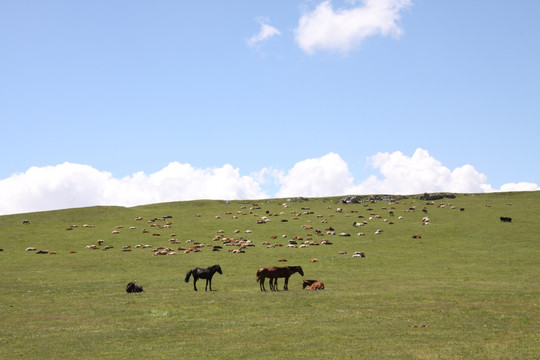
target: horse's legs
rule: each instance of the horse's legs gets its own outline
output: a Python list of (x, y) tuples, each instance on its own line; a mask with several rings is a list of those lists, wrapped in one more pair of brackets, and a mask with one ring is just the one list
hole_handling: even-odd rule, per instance
[(208, 285), (210, 287), (210, 291), (212, 291), (211, 284), (211, 277), (210, 279), (206, 279), (206, 283), (205, 290), (206, 292), (207, 290)]
[(265, 278), (264, 277), (260, 277), (259, 283), (260, 285), (260, 290), (262, 291), (266, 291), (264, 284), (265, 280)]
[(285, 280), (284, 286), (284, 290), (288, 290), (288, 283), (289, 277), (286, 277)]
[(197, 291), (196, 284), (196, 283), (198, 279), (198, 277), (194, 276), (194, 290)]

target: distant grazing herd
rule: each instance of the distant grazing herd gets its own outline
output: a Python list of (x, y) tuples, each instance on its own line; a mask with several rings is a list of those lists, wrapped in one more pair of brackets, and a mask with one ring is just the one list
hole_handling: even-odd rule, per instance
[[(205, 248), (209, 248), (213, 251), (221, 251), (225, 245), (232, 248), (228, 251), (232, 253), (244, 253), (248, 247), (255, 246), (252, 241), (241, 236), (237, 238), (225, 236), (223, 230), (218, 230), (213, 240), (220, 244), (205, 244), (192, 240), (186, 240), (187, 246), (181, 246), (174, 249), (170, 246), (180, 243), (175, 234), (170, 234), (169, 247), (163, 246), (156, 247), (146, 244), (138, 244), (134, 248), (145, 249), (150, 249), (154, 256), (169, 255), (177, 255), (179, 251), (185, 254), (200, 252)], [(284, 285), (283, 290), (288, 290), (289, 277), (295, 273), (305, 276), (301, 266), (276, 266), (257, 269), (256, 278), (261, 291), (266, 291), (264, 282), (268, 277), (270, 290), (278, 291), (277, 278), (284, 278)], [(265, 241), (261, 244), (269, 248), (281, 247), (294, 248), (304, 248), (310, 246), (333, 245), (328, 239), (314, 240), (313, 235), (309, 233), (305, 236), (295, 236), (288, 240), (287, 244)], [(372, 221), (379, 221), (391, 225), (395, 223), (391, 220), (395, 217), (395, 205), (399, 201), (389, 202), (390, 210), (385, 207), (381, 210), (387, 210), (388, 219), (376, 213), (368, 206), (376, 201), (372, 201), (364, 205), (369, 213), (367, 220), (361, 215), (357, 215), (359, 220), (352, 221), (352, 227), (364, 227)], [(212, 288), (212, 278), (215, 273), (222, 274), (222, 269), (218, 264), (207, 268), (195, 268), (187, 272), (185, 279), (187, 283), (192, 276), (194, 290), (197, 291), (196, 283), (199, 278), (206, 280), (205, 291)], [(158, 229), (169, 229), (173, 228), (172, 215), (147, 220), (147, 225), (155, 230), (144, 229), (141, 231), (157, 237), (161, 235)], [(322, 237), (336, 235), (336, 230), (331, 226), (326, 225), (324, 229), (315, 229), (309, 219), (307, 224), (302, 225), (303, 230), (313, 231), (317, 237)], [(257, 217), (256, 224), (264, 224), (272, 221), (270, 217), (284, 215), (285, 211), (275, 215), (267, 211), (265, 217), (253, 213), (260, 209), (259, 205), (254, 204), (249, 210), (249, 214)], [(325, 288), (324, 284), (317, 280), (303, 280), (302, 288), (310, 290), (321, 290)], [(109, 245), (103, 246), (104, 240), (100, 239), (94, 244), (90, 244), (85, 247), (90, 250), (108, 250), (114, 247)], [(138, 293), (143, 292), (143, 286), (134, 282), (129, 282), (126, 287), (126, 293)], [(298, 220), (303, 215), (314, 215), (308, 208), (303, 206), (302, 211), (290, 211), (293, 220)], [(428, 201), (422, 209), (423, 215), (421, 225), (430, 225), (427, 205), (435, 205), (434, 201)], [(56, 251), (38, 250), (34, 247), (27, 247), (25, 251), (31, 251), (37, 254), (56, 254)], [(224, 213), (236, 220), (239, 216), (248, 214), (247, 209), (243, 208), (235, 214), (228, 212)], [(351, 257), (358, 258), (365, 258), (365, 252), (355, 251)], [(321, 215), (315, 216), (320, 219), (321, 224), (328, 224), (328, 219)], [(500, 216), (500, 222), (512, 222), (512, 218), (505, 216)], [(117, 226), (110, 234), (119, 234), (124, 226)], [(355, 209), (342, 215), (348, 218), (359, 211)], [(449, 207), (456, 209), (451, 203), (440, 203), (437, 207)], [(128, 252), (133, 250), (130, 245), (122, 246), (121, 251)], [(413, 212), (417, 210), (416, 206), (409, 206), (403, 212)], [(347, 232), (340, 232), (337, 236), (346, 237), (352, 236)], [(71, 225), (66, 228), (67, 232), (76, 229), (78, 225)], [(334, 210), (338, 214), (345, 212), (341, 206)], [(377, 229), (373, 234), (378, 235), (383, 233), (383, 229)], [(94, 225), (84, 224), (83, 228), (94, 228)], [(27, 218), (21, 222), (26, 225), (31, 224)], [(143, 221), (143, 217), (137, 216), (134, 221)], [(414, 234), (412, 238), (419, 239), (422, 235)], [(311, 258), (310, 263), (318, 262), (317, 258)], [(365, 232), (359, 232), (356, 236), (365, 236)], [(339, 251), (339, 255), (346, 255), (347, 251)], [(278, 239), (278, 235), (271, 235), (272, 240)], [(129, 230), (137, 230), (136, 226), (130, 226)], [(243, 231), (247, 234), (253, 233), (250, 229)], [(283, 208), (289, 208), (288, 204), (284, 203)], [(222, 215), (216, 215), (215, 219), (220, 219)], [(458, 208), (462, 213), (466, 208)], [(239, 234), (240, 230), (236, 229), (234, 233)], [(279, 259), (280, 262), (286, 262), (286, 259)], [(287, 239), (287, 235), (282, 235), (283, 239)], [(202, 217), (199, 213), (194, 217)], [(77, 253), (74, 249), (69, 253)], [(404, 218), (400, 215), (398, 221)], [(287, 222), (287, 218), (280, 221)], [(331, 214), (326, 217), (335, 216)]]

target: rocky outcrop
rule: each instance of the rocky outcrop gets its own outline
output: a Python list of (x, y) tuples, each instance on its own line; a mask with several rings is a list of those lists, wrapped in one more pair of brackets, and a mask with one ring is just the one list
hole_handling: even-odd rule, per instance
[(420, 195), (420, 200), (424, 200), (428, 201), (439, 200), (445, 198), (454, 198), (457, 196), (453, 193), (424, 193), (421, 197)]

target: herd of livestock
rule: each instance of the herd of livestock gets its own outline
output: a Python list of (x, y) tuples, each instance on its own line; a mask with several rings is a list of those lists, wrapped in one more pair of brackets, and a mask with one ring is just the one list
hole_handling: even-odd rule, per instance
[[(185, 253), (200, 252), (205, 247), (211, 247), (212, 251), (220, 251), (225, 246), (233, 247), (229, 252), (244, 252), (246, 248), (254, 245), (251, 241), (241, 237), (237, 238), (225, 236), (223, 231), (219, 230), (213, 240), (219, 241), (219, 245), (207, 245), (188, 239), (189, 246), (180, 246), (176, 249), (172, 249), (173, 244), (180, 244), (173, 233), (169, 242), (169, 246), (162, 246), (154, 248), (145, 244), (137, 244), (135, 248), (151, 248), (153, 255), (177, 255), (178, 250)], [(305, 230), (310, 231), (305, 238), (301, 236), (294, 236), (285, 244), (272, 244), (268, 241), (263, 242), (262, 245), (271, 248), (278, 246), (284, 246), (293, 248), (332, 244), (326, 237), (330, 235), (351, 236), (350, 232), (342, 232), (338, 234), (332, 226), (325, 225), (323, 229), (315, 229), (310, 219), (307, 224), (301, 226)], [(266, 291), (265, 280), (268, 279), (270, 290), (277, 291), (278, 287), (277, 283), (279, 278), (285, 279), (283, 290), (288, 290), (288, 281), (293, 274), (298, 273), (304, 277), (302, 266), (273, 266), (261, 268), (256, 271), (256, 278), (261, 291)], [(402, 216), (394, 216), (397, 202), (389, 202), (389, 208), (381, 207), (388, 214), (385, 218), (369, 207), (370, 202), (364, 205), (369, 212), (367, 216), (355, 215), (359, 210), (352, 210), (343, 216), (356, 218), (352, 223), (354, 228), (366, 226), (371, 220), (378, 220), (384, 223), (391, 224), (404, 218)], [(205, 268), (194, 268), (186, 274), (185, 281), (188, 282), (192, 276), (194, 290), (197, 291), (196, 283), (198, 279), (206, 280), (205, 290), (212, 289), (212, 279), (215, 273), (223, 274), (221, 268), (218, 264)], [(148, 220), (149, 227), (154, 227), (162, 229), (170, 229), (173, 225), (172, 216), (165, 216)], [(324, 290), (324, 284), (316, 280), (303, 280), (302, 287), (311, 290)], [(126, 287), (127, 293), (134, 293), (143, 292), (143, 287), (131, 281)], [(267, 211), (265, 216), (257, 216), (257, 224), (270, 223), (272, 214)], [(422, 225), (430, 225), (427, 207), (425, 206), (420, 210), (424, 213), (422, 220)], [(307, 208), (302, 208), (302, 212), (291, 211), (294, 220), (303, 214), (314, 214)], [(28, 247), (25, 251), (34, 251), (38, 254), (55, 254), (55, 251), (43, 250), (38, 250), (34, 247)], [(96, 244), (87, 245), (86, 249), (98, 250), (105, 240), (98, 240)], [(154, 236), (160, 236), (159, 232), (142, 229), (143, 233), (150, 233)], [(405, 207), (405, 212), (416, 212), (416, 206)], [(351, 256), (356, 257), (365, 257), (364, 252), (357, 251)], [(500, 222), (512, 222), (511, 217), (500, 217)], [(323, 225), (329, 221), (324, 216), (317, 215)], [(131, 245), (122, 246), (122, 251), (132, 251)], [(111, 234), (119, 234), (123, 226), (118, 226)], [(456, 208), (447, 202), (436, 206)], [(65, 230), (73, 230), (79, 226), (70, 224)], [(337, 206), (335, 213), (344, 213), (343, 208)], [(373, 234), (378, 235), (382, 233), (383, 229), (377, 229)], [(100, 249), (107, 250), (114, 247), (107, 245)], [(426, 205), (435, 205), (434, 201), (428, 201)], [(82, 227), (91, 228), (95, 226), (86, 224)], [(238, 216), (228, 212), (226, 214), (236, 218)], [(358, 232), (357, 236), (364, 236), (365, 232)], [(143, 221), (142, 217), (138, 216), (135, 221)], [(22, 224), (30, 224), (29, 220), (25, 219)], [(421, 238), (421, 235), (415, 234), (412, 238)], [(261, 209), (255, 203), (253, 209)], [(323, 238), (319, 241), (314, 239), (319, 236)], [(237, 214), (245, 214), (246, 212), (242, 210)], [(466, 210), (463, 208), (458, 208), (461, 212)], [(318, 262), (315, 258), (309, 262)], [(286, 208), (290, 207), (286, 204), (282, 205)], [(158, 221), (165, 222), (157, 225)], [(340, 254), (347, 254), (341, 250)], [(282, 222), (289, 221), (283, 218)], [(277, 235), (270, 238), (276, 239)], [(195, 217), (201, 217), (197, 213)], [(215, 218), (221, 218), (218, 214)], [(133, 226), (131, 230), (137, 229)], [(234, 232), (239, 233), (239, 229)], [(245, 232), (250, 233), (250, 229)], [(311, 233), (315, 233), (315, 237)]]

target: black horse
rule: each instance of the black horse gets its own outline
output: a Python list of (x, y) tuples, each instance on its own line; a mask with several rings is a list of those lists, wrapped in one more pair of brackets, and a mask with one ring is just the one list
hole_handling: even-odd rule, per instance
[(218, 265), (214, 265), (207, 268), (195, 268), (187, 272), (185, 279), (185, 282), (189, 282), (190, 276), (193, 275), (194, 281), (194, 290), (197, 292), (196, 283), (199, 278), (206, 279), (206, 283), (205, 290), (206, 292), (208, 287), (210, 288), (210, 291), (213, 291), (211, 287), (211, 282), (213, 275), (217, 272), (222, 275), (222, 268)]

